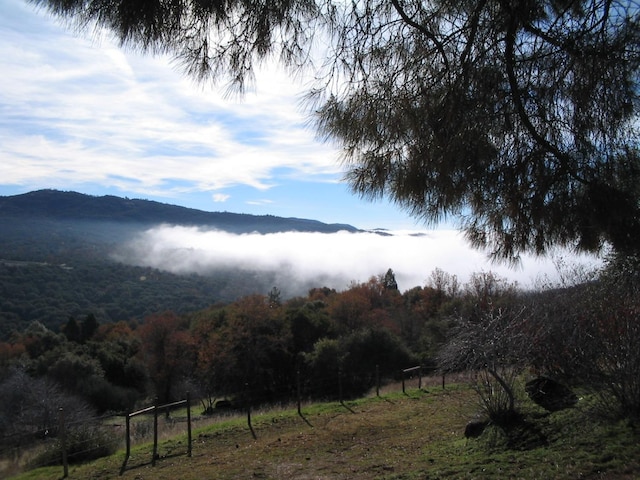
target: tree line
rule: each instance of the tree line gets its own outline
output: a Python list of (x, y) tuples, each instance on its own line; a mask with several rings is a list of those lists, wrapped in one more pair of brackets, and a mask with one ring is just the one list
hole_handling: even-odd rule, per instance
[[(301, 385), (307, 398), (327, 398), (338, 393), (338, 369), (344, 374), (344, 395), (358, 396), (372, 386), (374, 365), (379, 364), (384, 376), (392, 376), (405, 367), (420, 363), (431, 365), (440, 345), (445, 341), (450, 324), (449, 316), (465, 298), (455, 276), (436, 270), (427, 284), (402, 293), (398, 290), (393, 271), (389, 272), (340, 291), (325, 287), (310, 289), (307, 295), (283, 300), (277, 287), (264, 294), (249, 295), (230, 303), (220, 303), (192, 312), (179, 314), (172, 311), (150, 314), (139, 320), (100, 323), (93, 314), (59, 318), (58, 328), (50, 328), (36, 321), (21, 331), (14, 331), (8, 341), (0, 342), (0, 390), (13, 389), (11, 404), (15, 405), (15, 392), (31, 390), (34, 397), (19, 403), (39, 405), (42, 399), (35, 385), (42, 381), (62, 394), (74, 396), (98, 412), (125, 411), (146, 400), (157, 398), (163, 403), (181, 397), (187, 389), (204, 400), (203, 409), (212, 408), (216, 399), (228, 397), (240, 402), (247, 394), (260, 403), (291, 399), (299, 372), (315, 381)], [(10, 416), (15, 409), (8, 403), (0, 411)]]

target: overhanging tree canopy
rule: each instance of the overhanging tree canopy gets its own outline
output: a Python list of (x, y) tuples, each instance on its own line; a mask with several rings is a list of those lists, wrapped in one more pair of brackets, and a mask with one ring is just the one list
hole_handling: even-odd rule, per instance
[(490, 248), (496, 258), (514, 259), (522, 252), (545, 253), (552, 245), (566, 245), (592, 251), (608, 241), (620, 254), (638, 250), (640, 243), (640, 160), (638, 152), (638, 66), (640, 59), (640, 3), (611, 0), (177, 0), (31, 0), (82, 27), (95, 26), (110, 28), (125, 46), (173, 55), (184, 65), (187, 73), (200, 79), (228, 79), (241, 90), (260, 61), (276, 58), (290, 68), (311, 68), (318, 84), (308, 95), (320, 133), (342, 146), (349, 184), (355, 192), (369, 198), (388, 197), (415, 216), (430, 223), (456, 216), (474, 246)]

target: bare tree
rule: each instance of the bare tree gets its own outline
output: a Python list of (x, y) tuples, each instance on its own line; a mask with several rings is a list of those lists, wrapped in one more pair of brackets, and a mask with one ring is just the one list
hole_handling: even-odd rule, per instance
[(63, 407), (68, 422), (81, 422), (90, 418), (93, 413), (86, 402), (77, 397), (64, 393), (56, 383), (46, 378), (31, 378), (23, 369), (14, 369), (8, 377), (0, 385), (0, 427), (2, 435), (13, 435), (54, 436), (58, 428), (58, 410)]

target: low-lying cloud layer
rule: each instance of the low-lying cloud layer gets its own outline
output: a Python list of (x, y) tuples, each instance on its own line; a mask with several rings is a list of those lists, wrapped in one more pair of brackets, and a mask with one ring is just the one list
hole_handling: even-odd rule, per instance
[(491, 271), (528, 288), (543, 276), (554, 277), (556, 269), (552, 260), (524, 257), (520, 266), (516, 268), (490, 263), (482, 252), (470, 248), (458, 231), (440, 230), (420, 232), (393, 232), (387, 235), (371, 232), (355, 233), (341, 232), (332, 234), (291, 232), (268, 234), (245, 234), (239, 235), (217, 230), (204, 230), (199, 228), (166, 225), (147, 230), (125, 248), (121, 260), (182, 274), (191, 273), (206, 274), (217, 269), (232, 268), (262, 272), (276, 271), (277, 287), (287, 295), (305, 294), (309, 286), (326, 286), (340, 290), (347, 288), (351, 282), (363, 282), (392, 268), (402, 291), (418, 286), (424, 286), (432, 271), (437, 268), (456, 275), (463, 284), (473, 272)]

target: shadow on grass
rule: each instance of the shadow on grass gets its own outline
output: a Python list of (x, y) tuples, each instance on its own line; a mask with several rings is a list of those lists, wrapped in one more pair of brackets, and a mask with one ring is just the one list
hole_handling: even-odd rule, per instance
[(516, 414), (507, 421), (495, 423), (489, 425), (489, 443), (495, 447), (501, 444), (506, 448), (510, 450), (523, 451), (531, 450), (549, 445), (549, 440), (538, 424), (526, 419), (521, 415)]
[(299, 411), (298, 414), (302, 419), (309, 427), (313, 428), (313, 426), (304, 415), (303, 413)]
[(182, 453), (169, 453), (162, 455), (156, 455), (155, 462), (152, 460), (148, 461), (138, 462), (133, 465), (129, 465), (130, 457), (125, 459), (121, 467), (119, 473), (121, 477), (125, 472), (135, 470), (146, 467), (153, 466), (157, 462), (178, 457), (182, 457), (187, 456), (187, 452)]
[(342, 407), (343, 407), (347, 410), (353, 414), (357, 413), (356, 412), (342, 401), (340, 403)]

